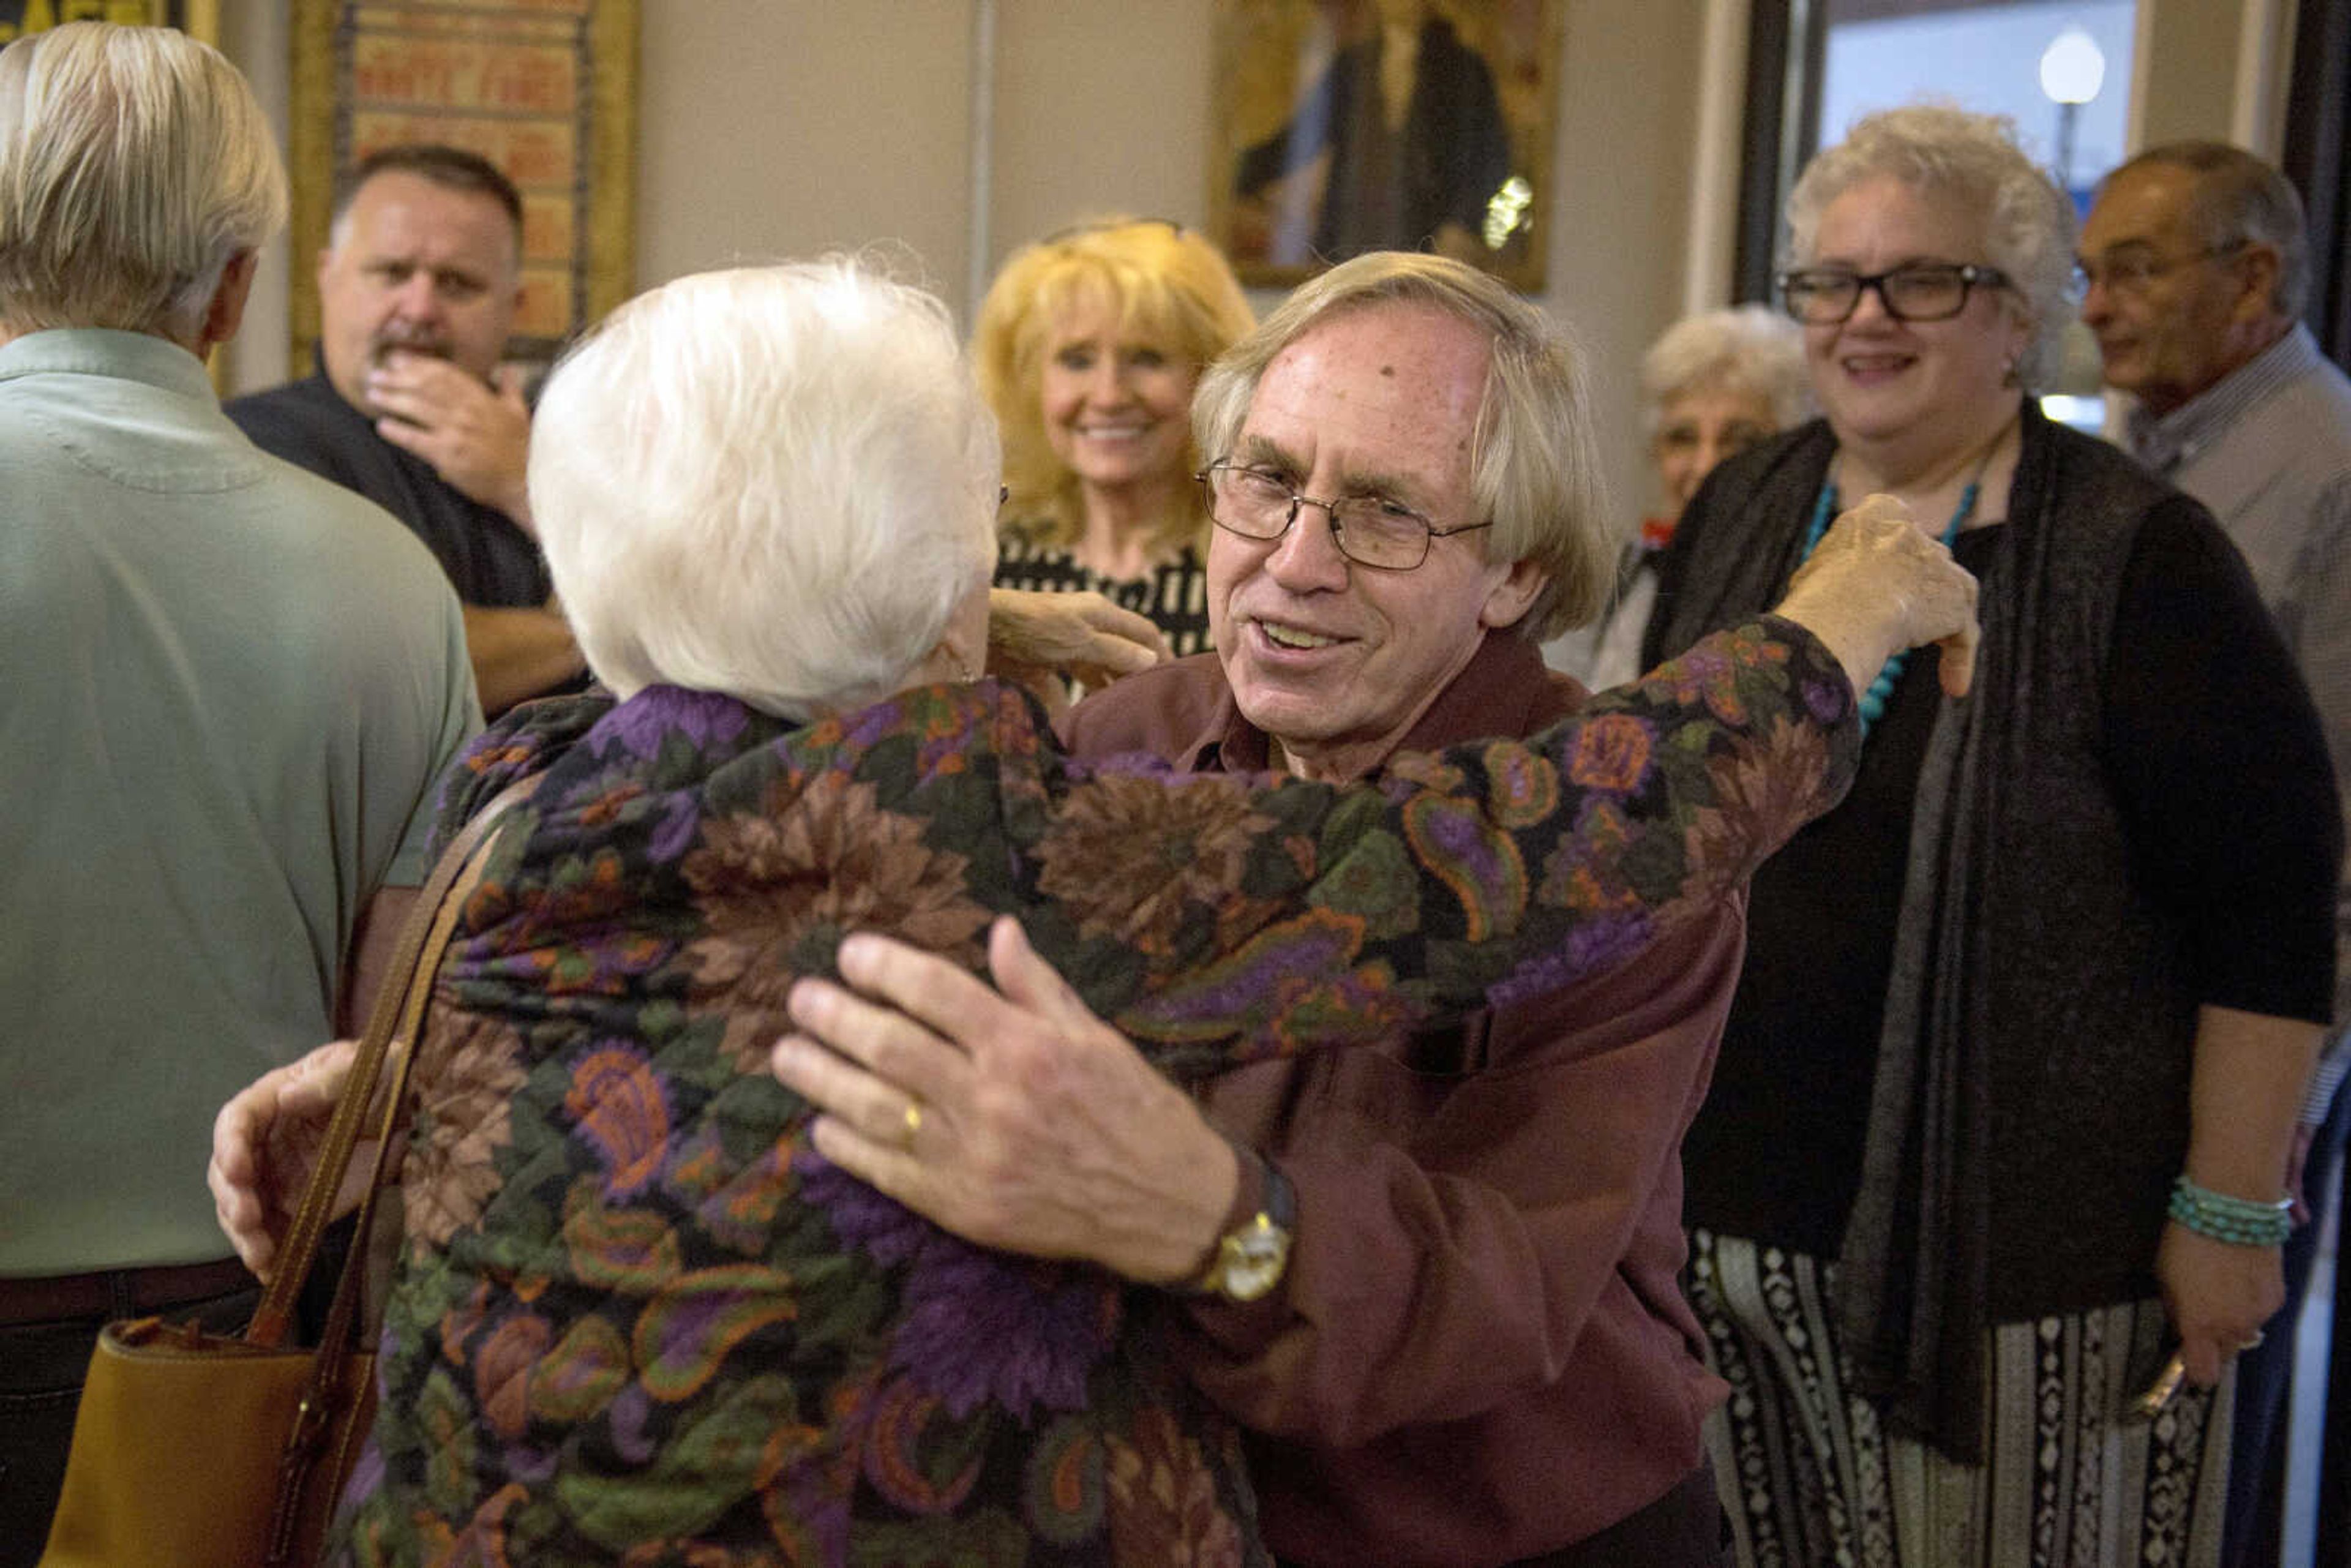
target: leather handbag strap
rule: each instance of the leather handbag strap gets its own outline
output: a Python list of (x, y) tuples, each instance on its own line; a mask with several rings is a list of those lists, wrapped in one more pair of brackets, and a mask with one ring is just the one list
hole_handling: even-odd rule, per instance
[[(367, 1364), (355, 1344), (364, 1268), (359, 1255), (345, 1260), (293, 1425), (281, 1449), (263, 1568), (295, 1568), (308, 1492), (320, 1483), (317, 1473), (339, 1416), (352, 1403)], [(416, 962), (402, 992), (394, 1039), (404, 1047), (391, 1052), (392, 1077), (375, 1112), (376, 1152), (353, 1231), (363, 1251), (392, 1166), (392, 1145), (409, 1115), (408, 1092), (426, 1011), (443, 954), (465, 904), (480, 880), (494, 842), (486, 837), (488, 823), (538, 780), (531, 777), (505, 790), (472, 825), (484, 828), (454, 842), (444, 861), (471, 849), (456, 879), (437, 901)], [(354, 1075), (338, 1105), (369, 1103)], [(327, 1197), (340, 1184), (340, 1169)]]
[[(504, 813), (533, 790), (543, 775), (535, 773), (509, 784), (471, 820), (443, 852), (409, 912), (304, 1194), (279, 1251), (277, 1267), (245, 1336), (247, 1343), (274, 1348), (283, 1343), (292, 1324), (297, 1299), (314, 1260), (387, 1058), (398, 1042), (402, 1088), (416, 1030), (441, 956), (464, 901), (480, 873), (475, 856)], [(392, 1133), (398, 1131), (398, 1092), (384, 1097), (378, 1121), (378, 1173), (364, 1207), (371, 1211)], [(325, 1345), (338, 1346), (333, 1332), (335, 1326), (331, 1321)]]

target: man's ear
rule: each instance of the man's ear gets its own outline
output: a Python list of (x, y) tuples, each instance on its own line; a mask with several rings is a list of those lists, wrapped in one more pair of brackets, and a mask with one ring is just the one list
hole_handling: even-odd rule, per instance
[(257, 252), (249, 249), (235, 253), (226, 263), (198, 327), (197, 357), (204, 358), (212, 348), (233, 338), (240, 326), (257, 267)]
[(1526, 615), (1549, 583), (1550, 572), (1531, 559), (1523, 559), (1514, 562), (1489, 591), (1480, 609), (1480, 623), (1491, 629), (1504, 629), (1514, 625)]
[(2231, 312), (2241, 322), (2258, 321), (2281, 314), (2275, 304), (2282, 266), (2281, 258), (2275, 247), (2263, 242), (2249, 241), (2236, 260), (2243, 271), (2244, 287)]

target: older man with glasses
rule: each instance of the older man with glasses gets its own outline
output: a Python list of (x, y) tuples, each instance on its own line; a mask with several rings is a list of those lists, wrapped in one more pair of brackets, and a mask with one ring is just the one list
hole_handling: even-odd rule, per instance
[[(1700, 1417), (1721, 1398), (1675, 1277), (1684, 1259), (1679, 1139), (1704, 1092), (1742, 949), (1744, 897), (1580, 985), (1542, 987), (1462, 1029), (1415, 1037), (1400, 1048), (1249, 1066), (1214, 1082), (1197, 1105), (1151, 1075), (1132, 1048), (1082, 1009), (1041, 964), (998, 965), (1002, 997), (909, 949), (852, 977), (914, 1016), (883, 1012), (824, 985), (795, 995), (796, 1022), (885, 1076), (968, 1051), (977, 1070), (924, 1088), (952, 1135), (921, 1168), (880, 1165), (821, 1135), (826, 1150), (949, 1228), (1013, 1250), (1091, 1258), (1134, 1280), (1169, 1283), (1164, 1298), (1182, 1370), (1242, 1426), (1269, 1544), (1288, 1563), (1688, 1564), (1719, 1560), (1722, 1518), (1700, 1450)], [(1540, 642), (1595, 612), (1610, 583), (1616, 544), (1595, 494), (1592, 420), (1574, 352), (1544, 315), (1475, 269), (1427, 256), (1372, 255), (1322, 274), (1208, 372), (1194, 406), (1215, 533), (1207, 563), (1215, 652), (1129, 678), (1075, 710), (1070, 738), (1081, 755), (1150, 751), (1185, 768), (1359, 779), (1404, 752), (1535, 728), (1577, 705), (1581, 688), (1543, 668)], [(784, 1080), (822, 1103), (852, 1103), (866, 1089), (796, 1040), (777, 1052)], [(1458, 844), (1461, 876), (1576, 880), (1575, 865), (1496, 865)], [(1642, 767), (1638, 736), (1584, 759), (1598, 773)]]
[[(2134, 455), (2210, 507), (2245, 558), (2318, 706), (2339, 788), (2351, 784), (2351, 380), (2322, 355), (2300, 317), (2310, 274), (2300, 199), (2282, 173), (2241, 149), (2207, 141), (2154, 147), (2121, 166), (2105, 179), (2082, 234), (2083, 317), (2098, 339), (2106, 382), (2136, 399), (2124, 434)], [(2304, 1224), (2285, 1248), (2287, 1296), (2262, 1346), (2241, 1359), (2227, 1554), (2230, 1563), (2277, 1562), (2275, 1491), (2283, 1469), (2285, 1396), (2294, 1355), (2292, 1333), (2313, 1264), (2319, 1215), (2345, 1136), (2340, 1086), (2351, 1059), (2341, 1027), (2351, 1018), (2351, 945), (2343, 936), (2351, 894), (2339, 900), (2335, 1035), (2301, 1110), (2293, 1186), (2308, 1194)]]

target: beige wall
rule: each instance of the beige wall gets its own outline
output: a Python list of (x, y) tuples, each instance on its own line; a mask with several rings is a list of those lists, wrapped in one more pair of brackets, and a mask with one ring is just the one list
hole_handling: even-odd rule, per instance
[[(225, 384), (231, 392), (267, 387), (287, 378), (287, 246), (282, 237), (263, 256), (240, 334), (221, 352), (226, 359)], [(271, 118), (282, 148), (286, 143), (288, 77), (287, 0), (233, 0), (222, 7), (222, 47), (245, 71)]]
[(1628, 531), (1653, 499), (1653, 483), (1642, 448), (1637, 414), (1637, 367), (1642, 350), (1681, 311), (1700, 86), (1698, 63), (1706, 7), (1701, 0), (1573, 0), (1567, 10), (1561, 120), (1552, 155), (1553, 217), (1549, 241), (1549, 306), (1575, 327), (1591, 350), (1602, 445), (1616, 513)]
[[(894, 240), (917, 258), (926, 278), (967, 320), (974, 289), (1010, 246), (1090, 213), (1121, 209), (1196, 224), (1205, 217), (1213, 0), (642, 0), (636, 271), (640, 287), (713, 266)], [(1548, 243), (1548, 306), (1572, 321), (1592, 350), (1609, 478), (1619, 515), (1630, 519), (1651, 501), (1632, 402), (1640, 349), (1707, 286), (1687, 278), (1707, 23), (1742, 31), (1746, 0), (1568, 0)], [(2137, 124), (2151, 135), (2229, 133), (2246, 13), (2273, 12), (2278, 0), (2148, 0)], [(283, 115), (287, 0), (234, 0), (225, 7), (225, 43)], [(286, 375), (284, 281), (290, 261), (280, 250), (263, 270), (247, 330), (230, 361), (233, 387), (266, 386)]]
[(993, 138), (985, 261), (989, 269), (1017, 245), (1082, 217), (1120, 211), (1199, 225), (1207, 217), (1207, 158), (1212, 86), (1211, 5), (1206, 0), (998, 0)]
[(909, 245), (940, 284), (958, 280), (970, 206), (967, 122), (971, 85), (971, 0), (642, 0), (637, 229), (637, 281), (643, 287), (711, 267), (814, 254), (887, 238)]
[(2273, 157), (2277, 153), (2274, 105), (2283, 83), (2273, 79), (2285, 67), (2280, 30), (2290, 31), (2289, 6), (2279, 0), (2141, 0), (2135, 44), (2129, 142), (2133, 150), (2179, 139), (2241, 140)]

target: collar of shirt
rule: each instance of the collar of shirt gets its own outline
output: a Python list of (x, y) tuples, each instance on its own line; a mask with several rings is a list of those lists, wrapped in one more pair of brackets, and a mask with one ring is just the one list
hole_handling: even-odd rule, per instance
[(50, 373), (89, 375), (137, 382), (214, 404), (217, 402), (204, 364), (186, 349), (158, 335), (99, 328), (59, 328), (26, 333), (0, 347), (0, 380)]
[(2277, 342), (2169, 414), (2157, 418), (2135, 408), (2126, 419), (2126, 436), (2130, 452), (2156, 473), (2166, 475), (2190, 460), (2245, 413), (2271, 394), (2309, 371), (2322, 357), (2306, 326), (2297, 321)]
[[(1487, 631), (1476, 653), (1410, 728), (1394, 751), (1433, 751), (1489, 736), (1517, 737), (1561, 720), (1582, 706), (1588, 695), (1581, 685), (1546, 668), (1537, 645), (1504, 628)], [(1273, 765), (1269, 737), (1241, 716), (1228, 688), (1225, 688), (1200, 734), (1168, 755), (1189, 772), (1259, 772)]]

